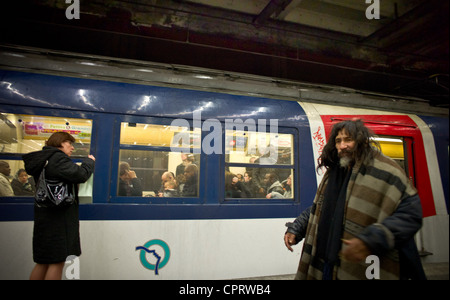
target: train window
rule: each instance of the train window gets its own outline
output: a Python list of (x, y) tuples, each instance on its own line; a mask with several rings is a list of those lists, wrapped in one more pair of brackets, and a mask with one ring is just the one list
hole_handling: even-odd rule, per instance
[[(201, 129), (180, 128), (174, 128), (170, 126), (162, 125), (122, 122), (120, 138), (121, 147), (119, 157), (117, 196), (155, 197), (198, 197), (199, 183), (200, 154), (185, 153), (197, 148), (200, 151), (201, 137)], [(189, 146), (185, 145), (180, 135), (188, 136)]]
[(185, 127), (173, 127), (169, 125), (159, 125), (135, 123), (123, 122), (121, 128), (120, 143), (123, 145), (159, 146), (160, 147), (182, 147), (183, 138), (178, 138), (187, 133), (189, 137), (189, 148), (199, 149), (201, 144), (200, 133), (201, 135), (200, 129), (193, 131)]
[(401, 137), (379, 136), (373, 139), (380, 144), (381, 150), (383, 154), (391, 158), (396, 162), (407, 172), (407, 169), (405, 160), (405, 156), (404, 139)]
[(8, 114), (2, 113), (0, 116), (0, 153), (26, 153), (41, 150), (45, 142), (52, 133), (59, 131), (65, 131), (69, 133), (76, 139), (75, 150), (72, 155), (75, 157), (87, 156), (89, 154), (92, 125), (92, 120), (68, 118), (28, 115)]
[[(92, 125), (92, 120), (58, 117), (52, 117), (46, 116), (0, 113), (0, 160), (9, 165), (10, 169), (10, 174), (4, 174), (3, 178), (11, 183), (15, 187), (13, 196), (34, 196), (29, 193), (30, 188), (34, 192), (34, 179), (22, 171), (24, 167), (21, 157), (22, 154), (41, 150), (50, 135), (58, 131), (65, 131), (71, 134), (76, 140), (74, 145), (75, 149), (71, 157), (75, 159), (85, 157), (90, 153), (90, 149)], [(92, 203), (92, 175), (88, 182), (81, 184), (79, 189), (80, 203)], [(3, 160), (2, 157), (9, 158), (13, 157), (13, 159)]]
[(226, 162), (225, 179), (225, 198), (261, 198), (292, 199), (294, 195), (294, 189), (293, 182), (294, 170), (293, 145), (294, 135), (281, 133), (277, 134), (262, 133), (258, 132), (226, 130), (225, 148), (226, 152), (225, 158)]

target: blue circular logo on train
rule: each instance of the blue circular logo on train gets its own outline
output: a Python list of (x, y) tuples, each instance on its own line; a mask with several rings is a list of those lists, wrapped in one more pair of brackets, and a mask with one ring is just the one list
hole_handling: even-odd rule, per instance
[[(140, 256), (139, 254), (141, 264), (146, 268), (150, 270), (155, 271), (155, 275), (159, 275), (159, 269), (163, 268), (168, 263), (170, 256), (170, 249), (168, 245), (163, 241), (158, 239), (154, 239), (149, 241), (142, 246), (136, 247), (136, 251), (140, 249)], [(146, 254), (150, 254), (156, 259), (156, 263), (148, 262)], [(155, 247), (158, 249), (151, 249), (151, 247), (156, 245), (160, 247)]]

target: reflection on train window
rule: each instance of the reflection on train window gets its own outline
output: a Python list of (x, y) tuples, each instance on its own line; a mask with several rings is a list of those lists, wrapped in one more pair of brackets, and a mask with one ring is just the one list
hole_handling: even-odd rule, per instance
[(255, 132), (243, 131), (226, 130), (225, 153), (230, 155), (226, 155), (226, 162), (233, 163), (246, 163), (265, 164), (288, 165), (292, 165), (293, 163), (292, 147), (293, 141), (293, 134), (275, 134)]
[(23, 115), (0, 113), (0, 153), (26, 153), (41, 150), (44, 145), (46, 140), (55, 132), (62, 131), (68, 132), (76, 139), (76, 143), (74, 144), (75, 150), (72, 154), (73, 157), (82, 156), (87, 156), (90, 151), (90, 147), (92, 124), (92, 120), (68, 118), (31, 115)]
[[(4, 171), (0, 174), (2, 186), (0, 196), (29, 197), (34, 197), (35, 183), (34, 178), (26, 173), (23, 162), (20, 158), (22, 154), (41, 150), (47, 140), (53, 132), (64, 131), (69, 133), (77, 140), (74, 144), (75, 149), (70, 158), (85, 157), (90, 153), (90, 149), (92, 125), (92, 120), (70, 118), (2, 113), (0, 115), (0, 170), (4, 165)], [(80, 203), (92, 203), (92, 197), (93, 175), (87, 182), (79, 185), (79, 197)], [(2, 156), (17, 156), (17, 160), (8, 160), (2, 159)], [(5, 165), (9, 166), (10, 171), (6, 171)], [(11, 194), (9, 187), (12, 188), (13, 194)], [(4, 194), (3, 190), (7, 191), (8, 194)], [(2, 188), (6, 186), (6, 190)]]
[[(200, 154), (183, 153), (200, 147), (201, 141), (201, 129), (178, 128), (162, 125), (145, 124), (122, 122), (120, 140), (122, 147), (126, 144), (127, 149), (121, 149), (119, 156), (117, 195), (122, 196), (153, 197), (199, 197)], [(140, 149), (133, 149), (135, 147)]]
[(256, 198), (279, 199), (292, 199), (294, 196), (294, 173), (293, 144), (294, 136), (291, 134), (274, 134), (255, 132), (226, 130), (225, 153), (226, 168), (225, 173), (225, 198)]
[(176, 127), (168, 125), (159, 125), (135, 123), (123, 122), (121, 126), (120, 144), (125, 145), (157, 146), (162, 147), (183, 147), (182, 142), (189, 144), (189, 148), (193, 148), (197, 149), (200, 148), (201, 142), (200, 135), (201, 137), (201, 131), (199, 128), (192, 131), (188, 128), (184, 127)]

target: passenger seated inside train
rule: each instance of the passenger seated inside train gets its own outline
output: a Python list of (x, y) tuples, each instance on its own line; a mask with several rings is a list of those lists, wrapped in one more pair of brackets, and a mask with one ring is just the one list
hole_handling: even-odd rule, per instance
[(253, 196), (247, 186), (243, 182), (238, 179), (237, 175), (234, 174), (228, 171), (226, 171), (225, 178), (225, 197), (228, 198), (252, 198)]
[[(164, 195), (166, 188), (166, 183), (172, 181), (173, 181), (176, 186), (178, 187), (178, 185), (176, 181), (175, 176), (172, 172), (167, 171), (163, 173), (161, 177), (161, 187), (158, 193), (158, 196), (161, 197), (168, 197)], [(177, 190), (177, 194), (178, 196), (178, 192)]]
[(178, 197), (179, 195), (178, 190), (178, 186), (176, 181), (174, 180), (169, 180), (171, 181), (166, 181), (164, 184), (164, 191), (162, 197)]
[[(199, 167), (194, 155), (179, 155), (183, 153), (168, 151), (154, 151), (132, 150), (126, 150), (120, 151), (120, 159), (119, 174), (123, 174), (124, 179), (119, 182), (117, 196), (154, 197), (199, 197)], [(128, 186), (129, 191), (127, 195), (125, 188), (127, 187), (126, 174), (125, 170), (132, 176), (137, 185), (138, 191), (134, 191), (135, 183), (130, 178), (128, 182), (134, 187)], [(129, 173), (128, 169), (134, 170)], [(180, 174), (176, 175), (177, 169)], [(179, 172), (183, 169), (182, 173)], [(170, 182), (170, 184), (165, 183)]]
[(193, 164), (190, 164), (185, 167), (184, 173), (185, 181), (183, 184), (183, 187), (179, 190), (181, 190), (181, 196), (184, 197), (197, 197), (198, 195), (198, 174), (199, 174), (197, 165)]
[(278, 192), (279, 191), (273, 191), (265, 196), (268, 198), (293, 198), (292, 190), (291, 186), (292, 184), (291, 175), (289, 175), (287, 179), (282, 182), (281, 183), (282, 189), (283, 187), (284, 192), (283, 194)]
[[(19, 164), (19, 168), (17, 172), (12, 172), (11, 166), (16, 164), (16, 162), (12, 160), (11, 164), (6, 161), (0, 161), (0, 196), (10, 196), (8, 197), (17, 196), (24, 196), (33, 197), (35, 192), (35, 182), (32, 176), (29, 176), (25, 170)], [(15, 173), (14, 177), (10, 175)]]
[(253, 177), (253, 173), (250, 171), (248, 171), (244, 173), (244, 181), (243, 183), (245, 187), (249, 192), (251, 196), (251, 198), (263, 198), (265, 195), (265, 193), (260, 193), (260, 185), (256, 183), (256, 181)]
[(273, 198), (271, 193), (276, 193), (282, 195), (284, 195), (284, 191), (283, 187), (278, 179), (278, 176), (274, 173), (266, 173), (265, 177), (264, 178), (264, 183), (267, 189), (266, 192), (266, 198), (271, 199), (269, 198)]
[(140, 179), (136, 175), (135, 171), (130, 169), (130, 165), (126, 162), (120, 162), (119, 167), (119, 179), (118, 196), (142, 196), (142, 188)]
[(13, 196), (14, 194), (9, 178), (11, 171), (10, 164), (5, 161), (0, 161), (0, 196)]
[(15, 178), (12, 180), (11, 185), (13, 189), (15, 197), (16, 196), (34, 196), (35, 192), (35, 183), (33, 177), (28, 175), (28, 174), (25, 169), (22, 168), (17, 171)]
[(177, 177), (181, 175), (184, 175), (184, 173), (186, 166), (190, 164), (194, 164), (198, 166), (198, 164), (195, 160), (195, 156), (193, 154), (189, 154), (181, 153), (180, 155), (182, 162), (177, 166), (176, 171), (175, 173)]

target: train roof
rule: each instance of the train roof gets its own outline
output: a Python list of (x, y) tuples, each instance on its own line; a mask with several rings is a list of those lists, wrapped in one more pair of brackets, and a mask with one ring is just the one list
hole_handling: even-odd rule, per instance
[(190, 90), (255, 97), (343, 106), (434, 116), (448, 117), (449, 110), (430, 106), (425, 100), (413, 97), (402, 97), (357, 90), (343, 87), (292, 81), (274, 78), (178, 65), (147, 62), (141, 61), (80, 54), (42, 49), (11, 46), (0, 46), (0, 68), (6, 70), (99, 80), (113, 82), (128, 83), (160, 87), (169, 87)]

